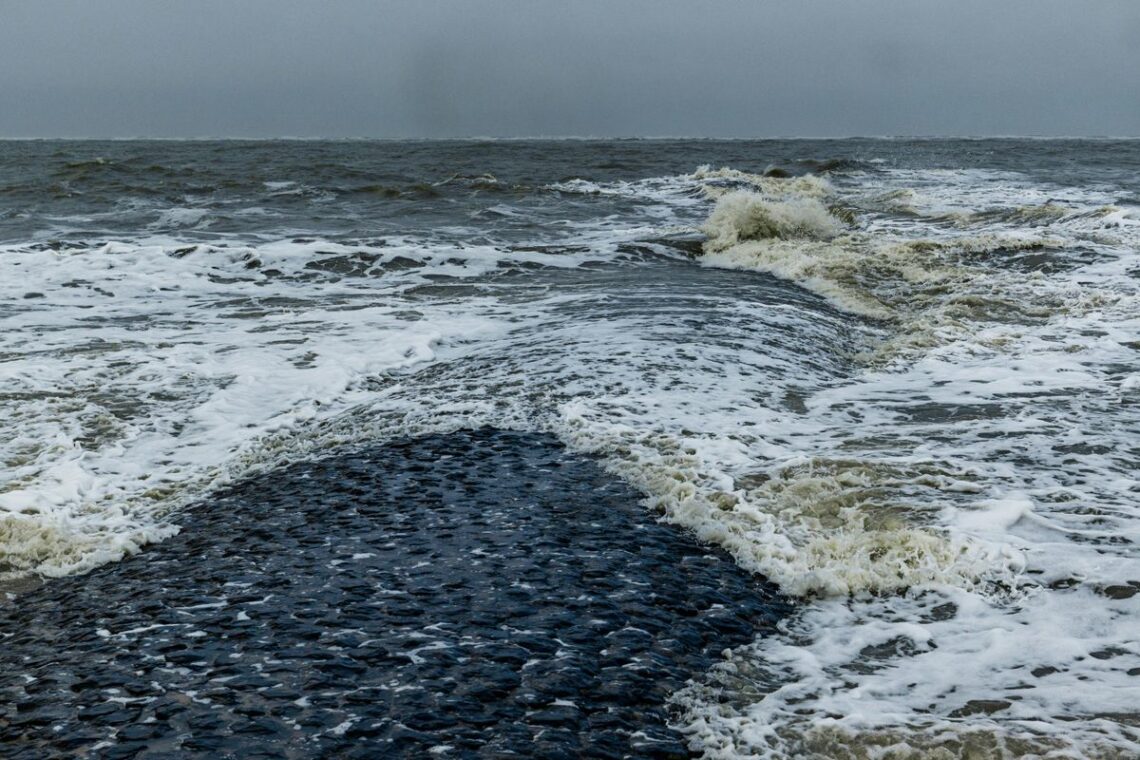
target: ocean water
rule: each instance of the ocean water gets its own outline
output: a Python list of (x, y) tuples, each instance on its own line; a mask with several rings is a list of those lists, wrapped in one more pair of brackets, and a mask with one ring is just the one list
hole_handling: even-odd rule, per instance
[(237, 482), (333, 451), (483, 427), (541, 435), (594, 459), (642, 495), (647, 514), (692, 533), (794, 600), (778, 629), (724, 652), (717, 663), (669, 695), (674, 725), (704, 757), (1133, 757), (1140, 754), (1140, 216), (1140, 141), (1014, 140), (273, 142), (0, 142), (0, 581), (9, 590), (121, 561), (180, 531), (180, 511)]

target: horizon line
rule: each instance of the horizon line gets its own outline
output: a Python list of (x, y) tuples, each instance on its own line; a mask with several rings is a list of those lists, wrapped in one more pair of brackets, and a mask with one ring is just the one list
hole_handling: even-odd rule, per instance
[(867, 135), (854, 134), (850, 135), (813, 135), (721, 136), (665, 135), (632, 136), (628, 135), (536, 135), (514, 136), (475, 135), (439, 137), (391, 136), (238, 136), (232, 135), (208, 136), (0, 136), (0, 142), (219, 142), (226, 141), (243, 142), (436, 142), (582, 141), (718, 141), (723, 142), (770, 141), (881, 140), (1067, 140), (1113, 141), (1140, 140), (1140, 135), (1052, 135), (1030, 134), (927, 134)]

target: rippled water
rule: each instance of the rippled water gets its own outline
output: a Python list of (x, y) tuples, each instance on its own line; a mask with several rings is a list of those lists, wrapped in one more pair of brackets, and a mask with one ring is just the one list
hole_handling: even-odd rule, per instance
[(1140, 752), (1137, 711), (1140, 488), (1140, 143), (1125, 141), (850, 141), (285, 142), (4, 142), (0, 154), (0, 409), (7, 434), (0, 442), (0, 572), (8, 581), (82, 572), (177, 532), (180, 509), (228, 482), (343, 446), (484, 426), (552, 434), (575, 451), (591, 453), (643, 494), (646, 507), (712, 543), (801, 601), (778, 633), (741, 648), (672, 696), (680, 728), (706, 756), (1129, 756)]

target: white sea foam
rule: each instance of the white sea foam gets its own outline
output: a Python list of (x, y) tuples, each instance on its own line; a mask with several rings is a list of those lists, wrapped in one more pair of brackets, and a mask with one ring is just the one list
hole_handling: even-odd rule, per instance
[(200, 208), (177, 207), (165, 210), (160, 213), (157, 220), (153, 223), (151, 227), (160, 228), (183, 227), (199, 227), (208, 226), (208, 210)]
[[(0, 545), (9, 574), (70, 572), (116, 557), (174, 529), (177, 507), (235, 476), (342, 445), (482, 424), (552, 431), (644, 490), (648, 507), (727, 550), (801, 601), (780, 632), (739, 650), (675, 697), (686, 729), (709, 757), (849, 757), (1127, 756), (1140, 752), (1135, 723), (1137, 648), (1132, 628), (1140, 586), (1136, 372), (1140, 311), (1134, 275), (1140, 223), (1096, 192), (1034, 186), (1022, 177), (974, 172), (893, 172), (837, 179), (781, 179), (707, 168), (690, 175), (617, 183), (564, 182), (557, 191), (621, 194), (646, 207), (636, 220), (613, 217), (560, 226), (558, 253), (394, 238), (377, 247), (281, 241), (201, 244), (168, 238), (130, 240), (73, 252), (11, 248), (0, 253), (5, 344), (3, 412), (16, 436), (5, 448)], [(702, 219), (710, 241), (695, 273), (676, 253), (643, 264), (621, 252), (624, 244), (697, 229)], [(757, 269), (826, 297), (839, 312), (787, 287), (777, 298)], [(544, 278), (498, 276), (541, 267)], [(848, 312), (881, 318), (866, 325)], [(889, 204), (906, 196), (907, 214)]]
[[(425, 304), (410, 314), (407, 303), (384, 296), (431, 281), (422, 276), (437, 258), (436, 276), (475, 275), (495, 266), (469, 250), (465, 259), (439, 255), (422, 257), (423, 269), (361, 290), (340, 280), (273, 280), (248, 263), (300, 270), (315, 257), (306, 245), (272, 243), (256, 249), (196, 248), (173, 257), (169, 246), (114, 243), (97, 249), (65, 252), (10, 250), (0, 253), (5, 300), (22, 306), (5, 315), (4, 414), (9, 435), (2, 450), (7, 473), (0, 496), (0, 552), (7, 575), (29, 572), (54, 575), (90, 568), (173, 531), (161, 515), (230, 476), (226, 466), (259, 436), (314, 416), (334, 414), (366, 391), (356, 386), (365, 377), (445, 356), (458, 345), (497, 332), (507, 311), (489, 315), (476, 296), (467, 306)], [(413, 248), (378, 253), (377, 261), (415, 253)], [(326, 258), (338, 252), (336, 246), (324, 245)], [(26, 292), (43, 298), (22, 299)]]
[[(913, 524), (915, 505), (948, 540), (987, 546), (1004, 571), (977, 585), (942, 573), (900, 595), (812, 601), (784, 624), (784, 634), (736, 651), (718, 669), (674, 698), (687, 714), (685, 726), (709, 757), (1127, 757), (1140, 753), (1135, 676), (1140, 654), (1132, 624), (1140, 594), (1140, 511), (1136, 507), (1139, 423), (1124, 395), (1135, 377), (1120, 368), (1135, 366), (1140, 313), (1133, 268), (1140, 230), (1116, 210), (1071, 190), (1083, 207), (959, 214), (953, 225), (987, 237), (1021, 233), (1027, 222), (1045, 221), (1061, 258), (1070, 249), (1096, 245), (1103, 259), (1065, 273), (1026, 275), (1004, 268), (1001, 255), (950, 280), (956, 291), (986, 292), (990, 299), (1044, 307), (1033, 319), (1004, 320), (991, 309), (959, 315), (953, 330), (945, 330), (945, 302), (925, 293), (927, 277), (907, 275), (891, 262), (886, 280), (835, 277), (834, 259), (870, 268), (884, 248), (853, 239), (830, 251), (813, 244), (798, 256), (823, 258), (825, 279), (884, 294), (897, 330), (905, 334), (933, 318), (942, 332), (915, 352), (804, 401), (816, 428), (771, 429), (817, 458), (840, 462), (830, 473), (831, 487), (863, 511), (892, 512), (890, 494), (905, 496), (904, 521)], [(908, 227), (896, 219), (866, 223), (865, 231), (896, 236), (894, 257), (913, 253), (917, 265), (939, 277), (962, 264), (946, 254), (986, 250), (954, 242), (953, 233), (915, 247), (904, 240), (937, 232), (927, 222)], [(749, 242), (737, 244), (735, 266), (753, 265), (830, 295), (807, 266), (777, 268)], [(978, 197), (1011, 178), (983, 178), (972, 173), (961, 181)], [(845, 476), (851, 470), (885, 471), (886, 477)], [(840, 306), (862, 311), (857, 302), (833, 297)]]
[(770, 198), (792, 197), (797, 198), (810, 198), (821, 200), (834, 196), (835, 188), (831, 182), (825, 178), (813, 175), (785, 178), (768, 176), (745, 172), (727, 167), (715, 169), (707, 165), (700, 167), (685, 179), (698, 183), (706, 196), (716, 198), (736, 190), (748, 190)]

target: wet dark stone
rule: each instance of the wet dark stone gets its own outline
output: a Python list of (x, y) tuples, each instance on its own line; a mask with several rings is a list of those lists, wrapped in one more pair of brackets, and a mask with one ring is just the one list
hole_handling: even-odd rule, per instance
[(104, 760), (125, 760), (136, 757), (140, 752), (148, 748), (148, 743), (143, 741), (118, 744), (110, 748), (107, 748), (100, 751), (100, 757)]
[(208, 733), (222, 731), (224, 724), (222, 718), (213, 711), (200, 711), (192, 717), (187, 720), (187, 724), (196, 734), (201, 733)]
[(40, 760), (43, 756), (41, 749), (32, 747), (27, 747), (23, 749), (14, 749), (12, 753), (6, 760)]
[(104, 725), (118, 725), (131, 722), (137, 718), (139, 711), (135, 709), (124, 709), (119, 703), (106, 703), (81, 711), (78, 717), (82, 720)]
[(532, 713), (526, 717), (527, 722), (534, 724), (573, 728), (577, 729), (582, 716), (581, 712), (577, 708), (563, 705), (557, 705), (552, 707)]
[(66, 753), (70, 753), (92, 745), (105, 738), (105, 734), (91, 731), (69, 729), (61, 732), (53, 739), (50, 749), (61, 750)]
[(982, 714), (987, 715), (1004, 710), (1010, 707), (1011, 703), (1005, 700), (971, 700), (962, 707), (955, 710), (950, 713), (950, 717), (963, 717)]
[(206, 734), (197, 734), (185, 740), (181, 746), (184, 751), (191, 753), (199, 753), (203, 756), (216, 756), (227, 746), (227, 741), (225, 737)]
[(542, 733), (538, 740), (532, 746), (532, 757), (543, 758), (549, 760), (579, 760), (583, 755), (577, 736), (574, 732), (566, 730), (548, 730)]
[(77, 577), (52, 581), (20, 597), (0, 623), (0, 757), (419, 757), (445, 743), (455, 757), (690, 757), (682, 737), (668, 727), (667, 695), (717, 662), (721, 651), (768, 631), (788, 609), (767, 584), (741, 570), (721, 551), (701, 545), (684, 532), (656, 522), (639, 504), (639, 495), (585, 458), (570, 455), (551, 437), (486, 430), (407, 440), (300, 464), (239, 484), (181, 516), (182, 533), (123, 562)]
[(118, 739), (122, 741), (144, 741), (155, 738), (163, 733), (163, 727), (155, 723), (139, 723), (129, 726), (127, 726), (119, 730), (117, 734)]
[(1106, 597), (1116, 600), (1121, 600), (1128, 599), (1140, 592), (1140, 588), (1132, 585), (1112, 585), (1104, 588), (1101, 592)]

